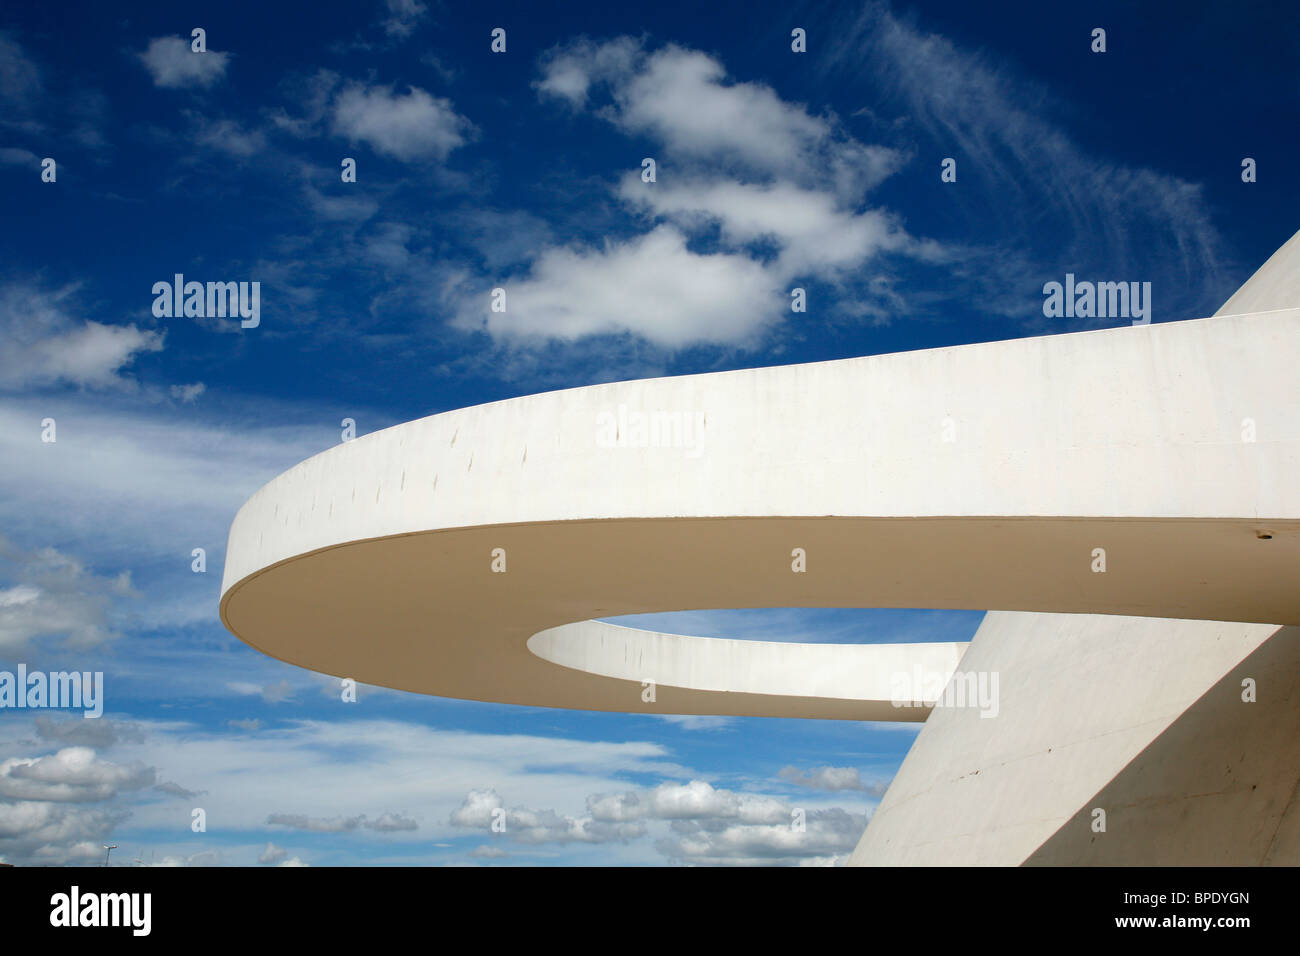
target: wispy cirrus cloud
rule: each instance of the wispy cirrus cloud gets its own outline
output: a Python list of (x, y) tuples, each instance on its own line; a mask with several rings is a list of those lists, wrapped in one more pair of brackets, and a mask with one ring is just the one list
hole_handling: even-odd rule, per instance
[(1055, 95), (1011, 63), (963, 48), (947, 37), (918, 27), (914, 17), (897, 16), (884, 3), (868, 3), (855, 14), (846, 14), (826, 36), (826, 53), (819, 61), (824, 81), (847, 84), (875, 97), (873, 113), (896, 108), (914, 150), (957, 159), (958, 181), (944, 188), (967, 233), (983, 238), (949, 244), (950, 266), (963, 292), (984, 311), (1020, 318), (1033, 327), (1041, 324), (1041, 286), (1066, 270), (1081, 274), (1099, 271), (1112, 279), (1144, 279), (1156, 282), (1162, 319), (1185, 318), (1217, 300), (1224, 264), (1222, 239), (1212, 220), (1202, 187), (1172, 174), (1120, 161), (1084, 147), (1057, 118), (1068, 112)]
[(403, 38), (410, 35), (427, 13), (427, 6), (419, 0), (385, 0), (386, 14), (382, 24), (387, 34), (394, 37)]

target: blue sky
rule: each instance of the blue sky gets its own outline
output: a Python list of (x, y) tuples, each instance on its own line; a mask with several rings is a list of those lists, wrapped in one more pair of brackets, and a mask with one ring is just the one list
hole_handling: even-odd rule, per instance
[[(344, 417), (364, 433), (451, 408), (602, 381), (814, 361), (1128, 324), (1125, 318), (1045, 318), (1042, 286), (1065, 278), (1151, 282), (1152, 322), (1208, 316), (1295, 230), (1299, 15), (1264, 4), (1011, 4), (995, 11), (968, 4), (475, 5), (470, 11), (414, 0), (286, 7), (275, 4), (30, 5), (0, 13), (0, 668), (103, 670), (108, 691), (103, 719), (0, 710), (0, 859), (21, 863), (88, 862), (117, 842), (117, 860), (195, 864), (514, 864), (825, 863), (843, 860), (914, 738), (917, 727), (766, 719), (671, 719), (506, 707), (364, 689), (357, 704), (342, 704), (334, 681), (262, 656), (225, 633), (216, 615), (225, 536), (238, 505), (272, 476), (338, 441)], [(841, 642), (969, 639), (981, 612), (791, 609), (667, 614), (630, 623), (707, 636)], [(202, 281), (260, 281), (261, 323), (154, 316), (152, 286), (178, 273)], [(773, 837), (794, 806), (808, 809), (810, 838), (796, 847)], [(476, 821), (494, 805), (518, 823), (495, 837)], [(496, 286), (513, 295), (509, 323), (487, 309)], [(807, 289), (808, 312), (789, 310), (793, 287)], [(190, 52), (192, 28), (206, 30), (207, 53)], [(1106, 29), (1107, 52), (1090, 52), (1092, 28)], [(807, 30), (807, 53), (791, 51), (791, 29)], [(356, 159), (357, 182), (340, 181), (343, 158)], [(207, 573), (191, 571), (192, 549), (206, 549)], [(643, 158), (656, 159), (656, 183), (641, 182)], [(506, 29), (506, 52), (490, 51), (493, 28)], [(193, 808), (206, 810), (207, 832), (191, 832)], [(940, 181), (943, 159), (956, 159), (956, 182)], [(45, 418), (57, 422), (57, 442), (40, 441)], [(1256, 160), (1257, 182), (1242, 182), (1245, 157)]]

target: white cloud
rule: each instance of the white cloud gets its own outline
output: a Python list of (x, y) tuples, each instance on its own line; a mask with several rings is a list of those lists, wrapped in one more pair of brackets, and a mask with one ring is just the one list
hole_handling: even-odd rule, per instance
[[(1054, 118), (1063, 111), (1042, 86), (1007, 62), (961, 48), (942, 35), (922, 31), (892, 15), (886, 6), (870, 3), (852, 20), (828, 30), (822, 82), (848, 83), (870, 78), (877, 99), (899, 102), (909, 124), (958, 161), (959, 182), (979, 183), (976, 202), (965, 208), (962, 194), (954, 195), (953, 217), (963, 217), (985, 239), (964, 251), (957, 278), (980, 291), (961, 293), (992, 312), (1022, 317), (1031, 301), (1040, 303), (1042, 283), (1066, 270), (1084, 274), (1091, 268), (1126, 271), (1115, 279), (1170, 275), (1164, 306), (1173, 313), (1202, 301), (1217, 304), (1223, 264), (1220, 237), (1209, 215), (1201, 187), (1171, 175), (1114, 161), (1080, 145)], [(997, 216), (990, 218), (984, 196), (1000, 196)]]
[(153, 790), (160, 792), (186, 800), (191, 800), (203, 794), (203, 791), (196, 791), (185, 788), (180, 785), (170, 781), (165, 781), (155, 784)]
[(753, 347), (789, 313), (791, 288), (803, 277), (858, 282), (849, 313), (878, 315), (897, 301), (886, 272), (863, 272), (887, 253), (934, 259), (938, 246), (915, 241), (886, 211), (860, 208), (864, 194), (897, 169), (903, 158), (893, 149), (856, 142), (833, 115), (813, 115), (805, 106), (785, 101), (768, 85), (730, 80), (722, 63), (709, 55), (672, 45), (648, 53), (639, 41), (622, 38), (597, 45), (584, 39), (549, 52), (536, 85), (540, 95), (594, 111), (625, 133), (659, 141), (657, 181), (646, 183), (633, 172), (617, 186), (616, 197), (659, 221), (645, 234), (607, 242), (604, 247), (549, 247), (537, 255), (526, 275), (494, 282), (508, 294), (506, 312), (490, 312), (487, 290), (468, 282), (450, 282), (446, 288), (460, 328), (484, 329), (499, 340), (525, 344), (628, 332), (666, 350), (701, 344)]
[(716, 789), (704, 781), (694, 780), (684, 784), (664, 784), (650, 792), (648, 807), (649, 814), (661, 819), (735, 819), (744, 823), (756, 823), (769, 824), (789, 821), (790, 815), (783, 802), (776, 798)]
[(121, 792), (139, 790), (152, 785), (156, 777), (154, 769), (140, 765), (125, 766), (99, 759), (91, 748), (71, 747), (60, 750), (53, 755), (35, 758), (13, 758), (0, 762), (0, 798), (10, 800), (65, 803), (75, 803), (107, 800)]
[(227, 683), (227, 688), (237, 694), (243, 696), (260, 696), (267, 704), (275, 704), (291, 700), (294, 694), (294, 689), (287, 679), (282, 679), (274, 683), (265, 685), (242, 681), (232, 681)]
[[(280, 472), (337, 441), (336, 422), (312, 425), (300, 408), (252, 403), (227, 406), (220, 417), (197, 418), (192, 410), (179, 411), (168, 402), (145, 404), (139, 391), (133, 396), (62, 396), (0, 399), (0, 526), (20, 541), (54, 541), (91, 563), (119, 568), (127, 562), (183, 557), (187, 568), (193, 547), (207, 548), (208, 568), (207, 580), (220, 576), (220, 557), (232, 516), (247, 497)], [(158, 624), (162, 611), (211, 620), (212, 605), (196, 601), (192, 592), (158, 595), (142, 611)], [(53, 417), (58, 427), (56, 443), (40, 442), (40, 421)]]
[(43, 92), (43, 85), (39, 68), (27, 55), (18, 41), (4, 32), (0, 32), (0, 126), (16, 127), (28, 132), (37, 132), (41, 125), (29, 119), (36, 111)]
[(411, 87), (406, 94), (397, 94), (388, 88), (351, 85), (338, 95), (333, 105), (333, 131), (353, 142), (365, 142), (377, 151), (404, 161), (443, 159), (453, 150), (464, 144), (474, 131), (471, 123), (455, 112), (449, 100), (432, 96), (421, 88)]
[(103, 859), (104, 852), (100, 844), (106, 840), (109, 834), (130, 815), (124, 808), (94, 808), (40, 801), (0, 802), (0, 857), (9, 862), (66, 865), (74, 865)]
[(302, 814), (275, 813), (268, 816), (267, 825), (283, 826), (310, 832), (327, 833), (338, 833), (352, 831), (361, 825), (365, 819), (363, 815), (352, 817), (312, 818)]
[(195, 383), (182, 385), (174, 385), (170, 387), (169, 392), (172, 397), (183, 403), (190, 403), (194, 401), (206, 391), (206, 387), (204, 383), (199, 382)]
[(589, 91), (593, 83), (607, 82), (628, 77), (641, 53), (641, 43), (631, 38), (624, 37), (599, 44), (583, 39), (549, 51), (544, 58), (542, 77), (534, 84), (542, 95), (560, 98), (577, 109), (586, 106)]
[(668, 824), (666, 834), (655, 841), (656, 849), (671, 859), (704, 865), (837, 863), (858, 842), (867, 817), (837, 808), (804, 810), (770, 796), (717, 789), (704, 781), (694, 780), (684, 784), (666, 783), (645, 791), (589, 795), (586, 816), (576, 817), (545, 811), (508, 807), (493, 789), (471, 791), (451, 818), (452, 825), (493, 832), (493, 822), (505, 821), (500, 837), (516, 844), (612, 843), (634, 840), (649, 833), (651, 824)]
[(67, 648), (84, 649), (105, 643), (116, 636), (108, 621), (114, 598), (134, 595), (128, 571), (113, 578), (100, 577), (86, 570), (80, 562), (50, 547), (28, 552), (17, 548), (0, 537), (0, 580), (7, 579), (21, 582), (6, 588), (0, 588), (0, 652), (10, 653), (20, 650), (39, 638), (61, 638)]
[[(220, 851), (201, 851), (196, 853), (183, 855), (167, 855), (160, 859), (146, 862), (140, 861), (140, 864), (149, 867), (175, 868), (182, 867), (209, 867), (222, 865), (223, 857)], [(99, 859), (103, 860), (103, 852), (101, 848)]]
[(825, 275), (859, 267), (881, 252), (920, 251), (918, 247), (887, 213), (871, 209), (857, 214), (841, 206), (832, 192), (807, 189), (790, 183), (748, 184), (730, 181), (691, 181), (669, 184), (644, 184), (634, 174), (623, 181), (620, 194), (625, 200), (672, 219), (687, 228), (715, 222), (720, 224), (724, 241), (733, 247), (742, 247), (765, 240), (774, 242), (780, 250), (779, 257), (768, 269), (783, 282), (805, 273)]
[(402, 38), (408, 36), (414, 29), (419, 20), (423, 18), (427, 11), (426, 5), (418, 0), (385, 0), (388, 15), (383, 22), (384, 29), (391, 36)]
[(544, 844), (624, 842), (645, 835), (644, 827), (639, 822), (598, 819), (591, 816), (577, 818), (560, 814), (552, 810), (535, 810), (524, 808), (505, 808), (500, 796), (493, 790), (476, 790), (468, 793), (463, 804), (449, 818), (453, 826), (503, 833), (508, 839), (519, 843), (536, 845)]
[(272, 842), (268, 842), (265, 850), (258, 858), (258, 863), (265, 864), (277, 865), (288, 859), (288, 851)]
[(494, 789), (484, 790), (472, 790), (466, 796), (461, 806), (452, 813), (450, 820), (453, 826), (471, 828), (489, 828), (494, 820), (494, 811), (504, 809), (504, 802)]
[(131, 387), (135, 384), (120, 375), (139, 353), (162, 350), (163, 334), (129, 325), (110, 325), (75, 318), (69, 311), (75, 291), (74, 285), (51, 291), (25, 283), (9, 283), (0, 288), (0, 336), (6, 343), (0, 354), (0, 388), (9, 390), (62, 383), (92, 388)]
[(156, 86), (166, 88), (209, 87), (224, 77), (228, 65), (229, 53), (210, 51), (202, 53), (192, 52), (191, 40), (178, 37), (162, 37), (151, 39), (146, 50), (138, 56), (152, 77)]
[(385, 812), (375, 819), (370, 819), (364, 814), (348, 817), (314, 818), (301, 814), (276, 813), (268, 816), (267, 821), (269, 825), (282, 826), (310, 832), (325, 833), (338, 833), (354, 831), (360, 828), (387, 833), (411, 831), (418, 829), (418, 823), (413, 819), (402, 814)]
[(787, 766), (780, 771), (778, 777), (798, 786), (827, 791), (843, 791), (847, 790), (868, 792), (876, 796), (883, 796), (885, 786), (878, 784), (869, 786), (862, 781), (859, 769), (855, 768), (826, 766), (810, 770), (806, 773), (792, 766)]
[(329, 196), (310, 186), (305, 187), (308, 202), (312, 210), (319, 218), (329, 221), (362, 221), (375, 215), (379, 207), (378, 202), (369, 196)]
[[(491, 850), (528, 855), (555, 847), (603, 847), (601, 859), (652, 863), (658, 853), (683, 862), (829, 863), (852, 847), (866, 822), (862, 815), (808, 806), (807, 839), (788, 838), (792, 806), (771, 796), (720, 789), (690, 777), (657, 743), (572, 740), (525, 735), (452, 732), (394, 720), (291, 721), (251, 736), (206, 731), (189, 724), (145, 720), (132, 725), (132, 735), (116, 735), (113, 763), (85, 751), (31, 757), (24, 748), (0, 768), (0, 855), (13, 862), (96, 862), (87, 848), (109, 840), (130, 846), (176, 824), (177, 803), (158, 794), (152, 764), (202, 798), (210, 819), (219, 814), (226, 843), (216, 850), (182, 842), (155, 848), (176, 864), (283, 864), (293, 853), (273, 842), (277, 831), (293, 830), (314, 844), (375, 861), (377, 846), (393, 862), (429, 861), (430, 846), (448, 848), (445, 839), (481, 834)], [(539, 804), (578, 812), (508, 807), (498, 794), (527, 791)], [(10, 721), (0, 743), (12, 755), (31, 725)], [(626, 775), (652, 775), (670, 782), (643, 790), (623, 790)], [(506, 834), (492, 834), (492, 809), (505, 810)], [(38, 787), (23, 793), (48, 800), (17, 799), (13, 787)], [(103, 801), (99, 807), (80, 806), (75, 800)], [(479, 852), (472, 858), (494, 858), (498, 854)], [(411, 808), (412, 813), (376, 808)]]
[(310, 75), (293, 75), (282, 84), (284, 92), (302, 110), (301, 115), (292, 116), (282, 108), (276, 108), (268, 111), (269, 120), (279, 129), (293, 136), (301, 138), (314, 135), (329, 110), (331, 98), (341, 79), (337, 73), (323, 68)]
[(28, 150), (19, 148), (5, 147), (0, 149), (0, 164), (11, 165), (28, 165), (34, 168), (38, 168), (40, 163), (40, 157)]
[(143, 740), (143, 730), (141, 726), (132, 722), (104, 717), (89, 720), (79, 717), (68, 719), (58, 719), (45, 715), (37, 715), (34, 720), (38, 739), (69, 745), (106, 749), (121, 741), (139, 742)]
[(803, 829), (793, 826), (789, 816), (782, 822), (759, 824), (690, 820), (680, 821), (669, 836), (656, 842), (656, 846), (665, 856), (680, 862), (697, 865), (740, 866), (793, 864), (834, 865), (843, 861), (859, 841), (867, 819), (865, 815), (851, 813), (840, 808), (807, 811)]
[(806, 185), (833, 183), (846, 198), (858, 197), (892, 173), (903, 159), (893, 148), (858, 143), (844, 133), (834, 115), (815, 116), (803, 106), (785, 101), (770, 87), (756, 82), (730, 82), (723, 64), (710, 55), (671, 44), (648, 54), (636, 40), (621, 38), (598, 45), (583, 40), (552, 52), (545, 61), (538, 91), (567, 100), (574, 107), (586, 105), (594, 85), (607, 86), (612, 102), (598, 112), (627, 133), (653, 136), (668, 150), (661, 159), (669, 163), (693, 160), (735, 162), (745, 170), (785, 177)]
[(192, 116), (196, 123), (195, 141), (204, 146), (221, 151), (237, 158), (248, 158), (264, 151), (267, 145), (264, 134), (257, 130), (248, 130), (230, 119), (210, 120), (202, 117)]
[(492, 312), (488, 289), (461, 289), (452, 297), (460, 300), (456, 324), (465, 329), (484, 329), (495, 337), (512, 339), (543, 338), (572, 339), (588, 335), (632, 332), (656, 344), (675, 349), (700, 342), (739, 343), (750, 341), (779, 317), (785, 294), (759, 262), (739, 254), (700, 254), (688, 249), (686, 236), (666, 223), (646, 234), (621, 243), (611, 243), (603, 248), (554, 248), (544, 251), (533, 263), (528, 277), (501, 283), (507, 294), (507, 312)]
[(770, 87), (754, 83), (725, 84), (726, 72), (721, 63), (706, 54), (670, 46), (650, 56), (643, 68), (616, 87), (617, 121), (629, 131), (652, 134), (671, 150), (702, 157), (738, 158), (767, 169), (784, 170), (807, 160), (808, 152), (831, 135), (828, 122), (780, 99)]
[(681, 727), (685, 730), (692, 731), (711, 731), (724, 729), (731, 726), (735, 721), (734, 717), (705, 715), (652, 714), (653, 717)]
[(364, 824), (367, 828), (381, 832), (388, 832), (411, 831), (418, 829), (417, 821), (401, 814), (385, 813), (376, 819), (368, 821)]

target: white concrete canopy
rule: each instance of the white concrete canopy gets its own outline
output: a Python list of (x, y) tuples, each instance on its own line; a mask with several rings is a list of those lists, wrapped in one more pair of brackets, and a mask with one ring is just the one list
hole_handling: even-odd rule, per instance
[[(598, 617), (713, 607), (916, 607), (1055, 611), (1300, 624), (1300, 495), (1300, 379), (1293, 373), (1300, 309), (1277, 312), (1061, 335), (821, 363), (612, 384), (541, 394), (436, 415), (342, 443), (284, 473), (252, 497), (233, 522), (227, 554), (221, 614), (232, 633), (269, 654), (326, 673), (423, 693), (512, 703), (605, 710), (889, 719), (923, 718), (927, 707), (903, 713), (881, 698), (880, 681), (820, 683), (760, 645), (732, 647), (725, 657), (706, 641), (622, 635), (616, 652), (637, 665), (610, 667), (610, 647), (552, 636), (528, 649), (534, 634)], [(905, 661), (928, 667), (955, 666), (959, 648), (817, 648), (828, 672), (879, 675)], [(602, 447), (602, 412), (633, 423), (635, 412), (675, 414), (703, 430), (666, 447)], [(644, 679), (660, 685), (654, 705), (640, 699)], [(1258, 420), (1258, 440), (1242, 441), (1242, 420)], [(1095, 549), (1105, 549), (1107, 573), (1094, 573)], [(793, 572), (793, 551), (807, 554), (807, 572)], [(491, 570), (497, 548), (505, 549), (506, 573)]]
[[(1088, 793), (1136, 806), (1149, 839), (1201, 814), (1183, 808), (1187, 790), (1212, 786), (1213, 761), (1196, 764), (1172, 743), (1210, 721), (1220, 750), (1300, 724), (1296, 658), (1287, 655), (1300, 607), (1300, 234), (1289, 242), (1211, 319), (1112, 329), (819, 363), (602, 385), (541, 394), (433, 415), (336, 446), (289, 470), (256, 493), (234, 518), (227, 551), (220, 614), (232, 633), (270, 655), (318, 671), (420, 693), (528, 705), (652, 713), (925, 720), (932, 696), (897, 707), (895, 676), (921, 672), (946, 682), (967, 654), (967, 643), (824, 645), (715, 640), (621, 628), (591, 619), (688, 608), (899, 607), (992, 609), (967, 656), (983, 668), (1006, 668), (1011, 699), (998, 724), (946, 708), (926, 727), (855, 853), (854, 862), (1065, 862), (1149, 853), (1133, 830), (1103, 850), (1077, 829)], [(1289, 860), (1300, 845), (1300, 819), (1283, 799), (1296, 782), (1285, 746), (1272, 742), (1249, 769), (1259, 781), (1247, 795), (1225, 789), (1215, 812), (1260, 811), (1266, 829), (1223, 828), (1216, 863)], [(1279, 706), (1243, 712), (1208, 694), (1252, 660), (1283, 695)], [(1148, 669), (1179, 661), (1162, 693), (1112, 708), (1105, 687), (1128, 674), (1128, 650)], [(945, 814), (948, 830), (932, 836), (925, 821)], [(1062, 744), (1077, 758), (1064, 764), (1050, 756)]]

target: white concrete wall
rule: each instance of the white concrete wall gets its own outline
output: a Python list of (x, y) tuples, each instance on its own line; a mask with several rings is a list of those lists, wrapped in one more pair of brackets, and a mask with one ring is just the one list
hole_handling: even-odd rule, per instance
[[(961, 668), (999, 670), (1004, 703), (998, 720), (983, 720), (970, 711), (936, 711), (923, 729), (851, 858), (857, 865), (1171, 864), (1300, 864), (1300, 667), (1300, 632), (1294, 627), (1086, 615), (988, 613)], [(1298, 232), (1225, 303), (1211, 323), (1245, 312), (1259, 312), (1262, 322), (1300, 304), (1300, 236)], [(1256, 424), (1296, 414), (1286, 401), (1257, 411)], [(1258, 702), (1243, 702), (1241, 681), (1249, 677), (1258, 683)], [(1290, 335), (1280, 346), (1293, 363), (1300, 357), (1300, 342)], [(1190, 359), (1238, 365), (1238, 352)], [(1107, 831), (1093, 832), (1093, 810), (1107, 811)], [(1281, 476), (1282, 484), (1300, 488), (1300, 471)], [(1247, 600), (1257, 596), (1248, 579), (1237, 584)], [(1207, 582), (1192, 576), (1186, 586), (1205, 587)]]
[[(964, 671), (999, 673), (998, 716), (986, 719), (972, 709), (935, 708), (851, 857), (854, 865), (1247, 865), (1300, 863), (1299, 808), (1293, 802), (1300, 765), (1300, 628), (1112, 616), (988, 613), (960, 667)], [(1243, 702), (1242, 679), (1256, 681), (1257, 702)], [(1106, 832), (1092, 831), (1096, 807), (1106, 811)]]

